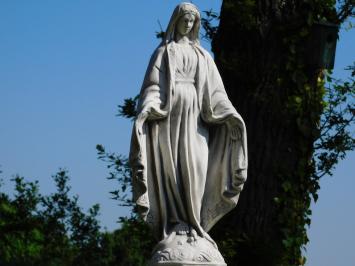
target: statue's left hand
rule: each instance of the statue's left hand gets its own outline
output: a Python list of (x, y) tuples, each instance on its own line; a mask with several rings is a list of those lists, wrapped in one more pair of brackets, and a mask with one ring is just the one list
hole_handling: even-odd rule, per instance
[(150, 114), (146, 111), (139, 113), (137, 117), (137, 120), (144, 120), (142, 121), (146, 120), (146, 119), (149, 115)]
[(228, 122), (228, 127), (230, 134), (232, 140), (238, 140), (242, 138), (242, 134), (240, 128), (238, 124), (234, 119), (230, 119)]
[(241, 139), (241, 132), (239, 128), (238, 127), (234, 127), (230, 129), (231, 138), (234, 140), (238, 140)]
[(233, 182), (233, 186), (236, 187), (237, 187), (245, 183), (246, 179), (246, 169), (238, 169), (234, 174)]

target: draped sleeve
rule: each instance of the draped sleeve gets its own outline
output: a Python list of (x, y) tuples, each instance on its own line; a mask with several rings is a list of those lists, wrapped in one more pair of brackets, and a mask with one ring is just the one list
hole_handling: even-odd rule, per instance
[(169, 107), (169, 95), (170, 79), (167, 65), (166, 48), (164, 45), (156, 49), (152, 56), (148, 65), (140, 92), (140, 96), (137, 108), (137, 115), (132, 132), (129, 160), (132, 172), (133, 201), (137, 204), (138, 211), (144, 219), (145, 219), (149, 211), (150, 206), (148, 194), (147, 165), (147, 152), (146, 148), (147, 142), (148, 126), (146, 121), (152, 120), (163, 119), (167, 116)]
[[(248, 160), (246, 127), (242, 118), (228, 98), (220, 75), (214, 61), (208, 52), (199, 47), (201, 56), (200, 61), (205, 63), (199, 66), (199, 75), (201, 80), (198, 88), (201, 101), (201, 114), (203, 119), (209, 126), (209, 159), (207, 179), (205, 187), (205, 196), (203, 200), (201, 215), (202, 219), (201, 223), (205, 230), (209, 231), (214, 224), (228, 212), (234, 208), (238, 202), (239, 196), (247, 177)], [(232, 133), (237, 131), (237, 135)]]

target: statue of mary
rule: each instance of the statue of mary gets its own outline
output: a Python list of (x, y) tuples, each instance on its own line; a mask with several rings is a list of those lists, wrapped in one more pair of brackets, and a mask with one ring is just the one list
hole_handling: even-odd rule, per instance
[(199, 43), (200, 13), (192, 3), (181, 3), (174, 10), (163, 40), (152, 56), (147, 69), (140, 94), (137, 117), (134, 124), (131, 143), (130, 160), (132, 171), (133, 196), (140, 214), (149, 223), (160, 242), (155, 249), (151, 265), (162, 265), (166, 262), (170, 265), (226, 265), (216, 246), (207, 233), (220, 218), (235, 207), (247, 176), (247, 150), (246, 129), (243, 121), (227, 97), (221, 77), (211, 56)]

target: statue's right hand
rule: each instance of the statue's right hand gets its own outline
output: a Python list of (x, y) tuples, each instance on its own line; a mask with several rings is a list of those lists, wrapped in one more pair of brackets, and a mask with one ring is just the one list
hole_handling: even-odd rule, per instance
[(143, 134), (142, 129), (143, 124), (146, 120), (148, 118), (149, 114), (146, 110), (145, 112), (143, 112), (139, 113), (137, 117), (136, 116), (136, 120), (135, 122), (136, 128), (138, 135), (142, 135)]

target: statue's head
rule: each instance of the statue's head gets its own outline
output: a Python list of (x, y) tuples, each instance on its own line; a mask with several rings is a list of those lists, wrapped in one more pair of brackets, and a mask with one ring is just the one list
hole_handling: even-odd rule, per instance
[(192, 43), (198, 44), (199, 42), (200, 17), (200, 14), (196, 6), (191, 3), (180, 3), (175, 9), (172, 15), (164, 37), (164, 43), (168, 43), (176, 38), (176, 35), (179, 34), (182, 36), (187, 36)]

